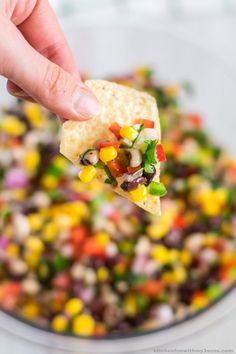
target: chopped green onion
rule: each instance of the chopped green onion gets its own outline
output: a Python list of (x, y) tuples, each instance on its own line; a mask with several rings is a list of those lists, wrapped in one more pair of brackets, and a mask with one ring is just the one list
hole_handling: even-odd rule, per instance
[(105, 165), (103, 162), (99, 161), (100, 162), (96, 162), (98, 163), (94, 165), (96, 168), (100, 169), (104, 169)]
[(106, 172), (107, 177), (105, 181), (106, 184), (110, 184), (114, 186), (117, 186), (117, 182), (116, 180), (111, 173), (107, 165), (106, 166), (103, 162), (99, 161), (95, 166), (96, 168), (104, 170), (105, 174)]
[(141, 124), (137, 131), (138, 133), (134, 140), (133, 141), (131, 148), (132, 147), (133, 147), (136, 142), (138, 139), (142, 130), (143, 130), (144, 126), (145, 125)]
[(155, 164), (157, 163), (156, 154), (156, 149), (157, 141), (155, 140), (149, 140), (151, 141), (147, 141), (147, 148), (144, 159), (146, 161), (150, 164)]
[(156, 149), (157, 141), (155, 140), (151, 140), (153, 141), (146, 141), (147, 148), (144, 157), (144, 165), (143, 167), (145, 172), (148, 173), (152, 173), (153, 171), (154, 166), (157, 162), (156, 155)]
[(111, 173), (109, 169), (105, 164), (104, 166), (104, 170), (107, 176), (107, 180), (106, 178), (105, 183), (110, 184), (114, 186), (117, 186), (117, 182), (116, 180)]
[(154, 166), (147, 161), (146, 162), (145, 160), (144, 165), (143, 167), (145, 172), (149, 174), (154, 172)]
[(163, 183), (152, 181), (149, 186), (149, 193), (152, 195), (161, 197), (167, 194), (167, 191)]

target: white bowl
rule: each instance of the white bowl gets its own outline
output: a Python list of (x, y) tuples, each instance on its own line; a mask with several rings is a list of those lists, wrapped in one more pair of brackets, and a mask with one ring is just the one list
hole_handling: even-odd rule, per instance
[[(226, 66), (218, 59), (206, 51), (193, 44), (170, 33), (159, 30), (156, 26), (145, 23), (143, 19), (141, 24), (131, 19), (121, 18), (113, 17), (101, 17), (84, 22), (76, 17), (67, 20), (64, 26), (65, 31), (72, 48), (81, 71), (87, 73), (94, 78), (101, 78), (114, 74), (129, 72), (133, 67), (142, 64), (151, 66), (156, 72), (157, 79), (171, 83), (184, 80), (190, 81), (196, 91), (193, 98), (183, 102), (183, 106), (187, 109), (195, 110), (203, 114), (207, 128), (218, 141), (235, 154), (236, 148), (235, 130), (236, 102), (235, 96), (236, 88), (236, 80)], [(54, 349), (56, 354), (60, 348), (65, 353), (73, 352), (80, 353), (123, 353), (136, 352), (146, 349), (172, 343), (178, 339), (191, 335), (215, 322), (233, 311), (236, 306), (235, 298), (236, 290), (232, 290), (219, 302), (207, 310), (196, 316), (177, 325), (147, 334), (134, 337), (129, 337), (110, 340), (88, 340), (66, 336), (58, 335), (34, 328), (3, 313), (0, 313), (0, 327), (13, 334), (10, 338), (16, 336), (25, 339), (25, 349), (30, 342), (37, 343), (40, 353), (46, 353), (45, 347)], [(0, 79), (0, 104), (7, 103), (10, 99), (4, 89), (5, 81)]]

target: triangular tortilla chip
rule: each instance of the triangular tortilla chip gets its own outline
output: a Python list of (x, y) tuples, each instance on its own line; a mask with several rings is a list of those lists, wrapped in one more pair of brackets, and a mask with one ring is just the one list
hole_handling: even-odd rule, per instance
[[(114, 121), (122, 126), (132, 124), (137, 119), (147, 119), (155, 122), (155, 128), (158, 133), (158, 138), (160, 141), (160, 127), (158, 117), (158, 113), (156, 101), (153, 97), (146, 93), (138, 91), (134, 89), (114, 83), (102, 80), (87, 80), (86, 84), (96, 96), (101, 105), (101, 111), (99, 115), (87, 121), (78, 122), (74, 121), (67, 121), (63, 124), (61, 138), (60, 152), (76, 165), (79, 165), (80, 154), (92, 147), (99, 140), (114, 140), (114, 136), (108, 129)], [(159, 197), (148, 195), (146, 199), (142, 202), (137, 202), (136, 204), (146, 210), (154, 214), (160, 214), (160, 204)], [(98, 170), (97, 176), (100, 180), (105, 181), (106, 177), (103, 171)], [(127, 198), (128, 194), (119, 188), (114, 188), (114, 191)], [(157, 173), (154, 180), (158, 182), (160, 169), (158, 163), (157, 168)]]

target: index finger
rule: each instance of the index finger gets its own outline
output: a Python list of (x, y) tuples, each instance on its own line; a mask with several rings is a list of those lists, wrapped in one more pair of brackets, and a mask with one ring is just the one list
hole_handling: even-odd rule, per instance
[(18, 24), (18, 28), (21, 32), (27, 41), (40, 53), (46, 57), (51, 61), (55, 63), (71, 74), (80, 79), (80, 75), (75, 63), (72, 53), (67, 42), (59, 24), (55, 15), (48, 1), (49, 0), (38, 0), (36, 4), (28, 18), (23, 21), (22, 23)]

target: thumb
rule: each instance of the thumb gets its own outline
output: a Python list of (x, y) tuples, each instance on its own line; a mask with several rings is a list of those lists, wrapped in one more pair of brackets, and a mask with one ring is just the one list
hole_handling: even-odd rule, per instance
[[(2, 66), (0, 62), (1, 73), (18, 86), (29, 96), (51, 111), (66, 119), (80, 120), (84, 120), (98, 114), (100, 106), (96, 98), (92, 93), (79, 78), (77, 79), (54, 63), (50, 61), (33, 49), (10, 21), (6, 20), (5, 27), (5, 34), (10, 40), (0, 45)], [(12, 95), (20, 96), (21, 92), (13, 92), (15, 85), (8, 85), (8, 89)]]

